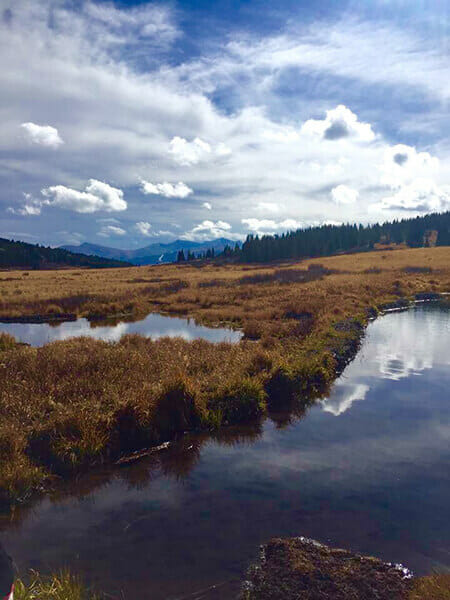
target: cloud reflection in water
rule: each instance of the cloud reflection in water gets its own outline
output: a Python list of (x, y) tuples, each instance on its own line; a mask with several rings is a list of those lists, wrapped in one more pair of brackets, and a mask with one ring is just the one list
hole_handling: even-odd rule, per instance
[(241, 332), (223, 328), (214, 328), (197, 325), (193, 320), (174, 317), (170, 317), (152, 313), (142, 320), (131, 322), (120, 322), (116, 324), (105, 324), (91, 323), (85, 318), (58, 324), (40, 323), (0, 323), (0, 332), (6, 332), (16, 337), (20, 341), (35, 346), (41, 346), (52, 341), (63, 340), (75, 337), (85, 336), (100, 340), (112, 342), (119, 341), (124, 334), (138, 334), (155, 339), (163, 337), (180, 337), (186, 340), (203, 339), (212, 342), (238, 342), (242, 336)]
[(437, 365), (450, 365), (450, 354), (447, 347), (450, 324), (448, 319), (436, 317), (436, 312), (430, 307), (422, 305), (402, 313), (390, 313), (379, 318), (376, 322), (369, 325), (366, 337), (357, 358), (347, 367), (341, 378), (335, 383), (328, 398), (320, 401), (323, 410), (337, 416), (346, 412), (356, 400), (364, 400), (375, 378), (386, 379), (397, 382), (410, 376), (417, 376)]

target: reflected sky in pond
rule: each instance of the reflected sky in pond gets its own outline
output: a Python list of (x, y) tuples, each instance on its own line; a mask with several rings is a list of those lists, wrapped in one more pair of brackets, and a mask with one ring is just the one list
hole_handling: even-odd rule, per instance
[(41, 346), (49, 342), (83, 336), (87, 336), (95, 339), (114, 342), (119, 340), (124, 334), (137, 334), (154, 339), (165, 337), (181, 337), (186, 340), (203, 339), (212, 342), (238, 342), (242, 336), (242, 332), (224, 328), (214, 328), (198, 325), (191, 319), (172, 317), (152, 313), (140, 321), (121, 321), (117, 323), (105, 322), (89, 322), (86, 318), (59, 323), (0, 323), (0, 332), (8, 333), (14, 336), (21, 342), (27, 343), (33, 346)]
[(372, 323), (358, 357), (345, 371), (327, 399), (320, 401), (300, 419), (281, 413), (252, 428), (229, 429), (214, 436), (187, 436), (165, 453), (126, 468), (87, 475), (59, 490), (57, 498), (47, 498), (16, 515), (12, 524), (0, 519), (3, 540), (21, 568), (54, 569), (67, 564), (116, 597), (123, 591), (125, 598), (179, 599), (218, 583), (220, 587), (197, 595), (208, 600), (234, 598), (245, 567), (258, 556), (258, 546), (272, 537), (302, 535), (407, 565), (420, 574), (435, 568), (450, 568), (450, 523), (447, 515), (450, 504), (450, 371), (449, 367), (450, 313), (432, 305), (407, 312), (389, 314)]
[(329, 397), (320, 402), (324, 410), (338, 416), (350, 408), (355, 401), (364, 400), (369, 390), (369, 385), (379, 379), (398, 381), (404, 378), (422, 375), (428, 369), (450, 366), (450, 326), (448, 318), (436, 318), (436, 311), (432, 305), (418, 306), (414, 309), (402, 312), (400, 318), (398, 312), (388, 313), (374, 325), (369, 327), (363, 347), (356, 358), (347, 368), (344, 375), (335, 384)]

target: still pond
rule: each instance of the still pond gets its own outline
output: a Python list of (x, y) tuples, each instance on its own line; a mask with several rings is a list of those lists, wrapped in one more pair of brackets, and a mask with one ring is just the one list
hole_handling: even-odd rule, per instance
[(41, 346), (49, 342), (69, 339), (74, 337), (85, 336), (100, 340), (113, 342), (119, 341), (122, 336), (128, 334), (137, 334), (154, 339), (158, 339), (162, 337), (181, 337), (186, 340), (203, 339), (212, 342), (239, 342), (243, 333), (226, 328), (214, 328), (196, 324), (194, 320), (151, 313), (141, 320), (135, 321), (127, 320), (89, 321), (85, 318), (80, 318), (74, 321), (36, 323), (0, 322), (0, 331), (12, 335), (20, 342), (29, 344), (33, 346)]

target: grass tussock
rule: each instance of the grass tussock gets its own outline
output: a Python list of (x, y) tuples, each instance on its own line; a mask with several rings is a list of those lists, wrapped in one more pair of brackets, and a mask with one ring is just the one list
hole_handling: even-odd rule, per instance
[[(175, 315), (185, 314), (204, 324), (224, 325), (243, 329), (246, 338), (237, 345), (165, 338), (155, 341), (135, 335), (124, 336), (119, 342), (109, 343), (86, 338), (54, 342), (38, 349), (21, 345), (9, 336), (0, 335), (0, 500), (7, 502), (22, 500), (54, 479), (101, 463), (114, 461), (127, 453), (160, 443), (189, 430), (249, 421), (286, 406), (307, 405), (311, 396), (323, 394), (357, 349), (369, 314), (375, 314), (378, 306), (398, 303), (403, 298), (450, 290), (450, 248), (436, 248), (393, 251), (382, 255), (383, 270), (379, 271), (380, 253), (368, 253), (288, 264), (248, 266), (230, 265), (175, 265), (92, 271), (35, 271), (11, 283), (6, 273), (0, 273), (0, 315), (30, 320), (38, 315), (74, 314), (96, 318), (107, 315), (146, 314), (152, 310)], [(10, 292), (12, 286), (20, 286), (20, 299)], [(411, 265), (421, 267), (421, 271), (404, 270)]]
[(266, 393), (257, 379), (248, 376), (227, 384), (223, 387), (214, 392), (211, 398), (208, 402), (208, 408), (213, 414), (213, 422), (216, 424), (219, 418), (221, 424), (226, 424), (247, 423), (258, 419), (264, 414), (266, 406)]
[(435, 574), (417, 579), (413, 582), (413, 588), (407, 600), (450, 600), (450, 574), (446, 574)]
[(15, 338), (11, 335), (6, 333), (0, 333), (0, 352), (12, 349), (16, 346), (17, 342)]
[(17, 600), (101, 600), (102, 596), (93, 592), (87, 588), (79, 578), (68, 571), (63, 571), (48, 577), (42, 577), (37, 571), (32, 571), (28, 581), (19, 579), (15, 582), (14, 599)]

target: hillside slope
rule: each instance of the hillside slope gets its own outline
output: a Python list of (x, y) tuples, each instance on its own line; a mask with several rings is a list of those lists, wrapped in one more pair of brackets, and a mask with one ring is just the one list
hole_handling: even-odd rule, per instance
[(76, 254), (61, 248), (53, 248), (30, 244), (23, 242), (0, 238), (0, 269), (20, 268), (35, 269), (51, 269), (65, 267), (75, 267), (98, 268), (121, 267), (130, 266), (128, 263), (117, 260), (103, 258), (98, 256), (87, 256), (83, 254)]

